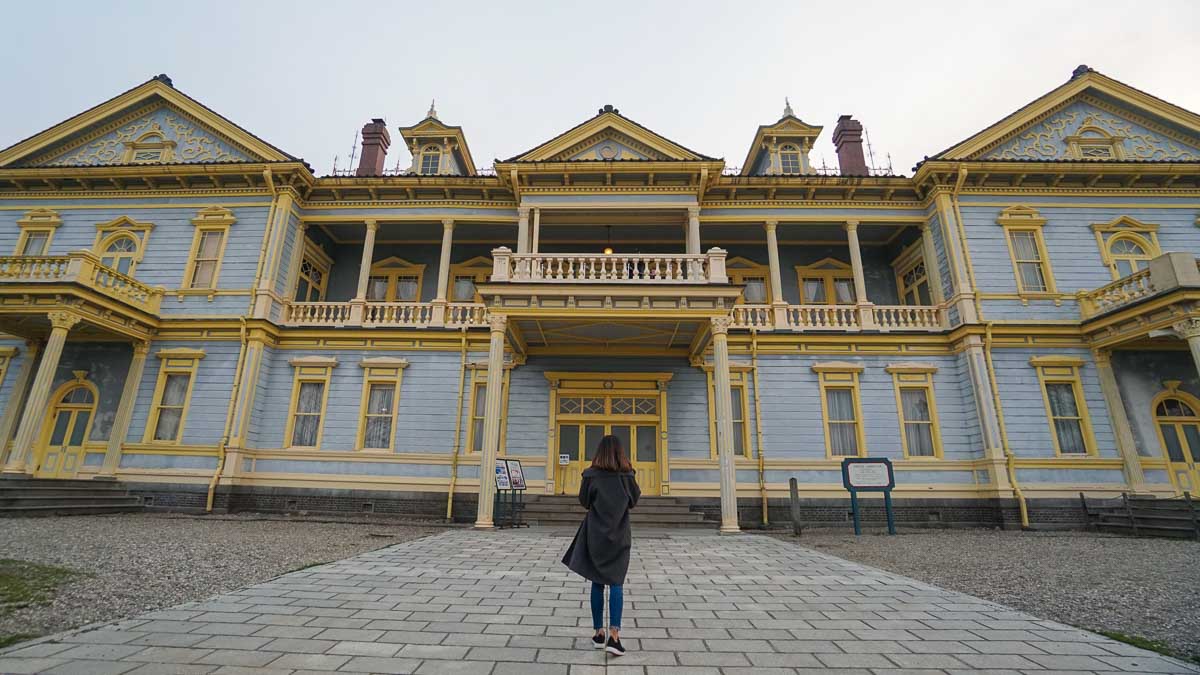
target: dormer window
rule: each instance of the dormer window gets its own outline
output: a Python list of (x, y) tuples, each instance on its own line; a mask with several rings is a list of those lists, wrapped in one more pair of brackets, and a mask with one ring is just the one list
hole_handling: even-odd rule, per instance
[(143, 164), (164, 163), (171, 160), (174, 143), (165, 140), (161, 134), (152, 132), (144, 135), (136, 141), (126, 143), (125, 163), (132, 164)]
[(1083, 126), (1077, 134), (1066, 138), (1070, 151), (1076, 159), (1087, 160), (1124, 160), (1123, 142), (1125, 137), (1114, 136), (1096, 126)]
[(437, 175), (440, 171), (442, 155), (441, 149), (434, 145), (429, 145), (424, 148), (422, 152), (421, 163), (421, 175)]
[(801, 171), (800, 154), (798, 148), (793, 145), (785, 145), (780, 148), (780, 161), (781, 173), (787, 175), (798, 175)]

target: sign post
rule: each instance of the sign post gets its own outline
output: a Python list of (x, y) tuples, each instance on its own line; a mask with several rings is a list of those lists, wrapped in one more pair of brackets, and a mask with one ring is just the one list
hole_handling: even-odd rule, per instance
[(861, 521), (858, 500), (858, 492), (883, 492), (887, 523), (889, 535), (896, 535), (896, 530), (890, 493), (895, 486), (894, 468), (888, 458), (852, 457), (843, 459), (842, 468), (843, 485), (850, 493), (853, 523), (855, 535), (861, 535)]
[(495, 503), (496, 521), (498, 527), (518, 527), (525, 524), (521, 518), (523, 510), (523, 494), (527, 487), (520, 460), (497, 458), (495, 468), (495, 477), (497, 490)]

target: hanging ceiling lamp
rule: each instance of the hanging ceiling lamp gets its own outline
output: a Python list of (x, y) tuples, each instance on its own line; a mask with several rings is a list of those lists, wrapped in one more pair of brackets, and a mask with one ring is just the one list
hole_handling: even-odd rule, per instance
[(607, 229), (607, 240), (608, 244), (603, 250), (604, 255), (610, 255), (614, 253), (611, 244), (611, 230), (612, 226), (608, 224)]

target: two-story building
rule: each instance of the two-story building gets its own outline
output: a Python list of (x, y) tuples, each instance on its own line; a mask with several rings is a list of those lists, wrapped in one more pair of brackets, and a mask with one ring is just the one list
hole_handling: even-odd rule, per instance
[[(838, 467), (845, 456), (890, 457), (897, 471), (896, 504), (907, 521), (1006, 524), (1078, 519), (1078, 493), (1174, 495), (1200, 486), (1200, 229), (1200, 117), (1082, 66), (1064, 84), (973, 136), (922, 161), (910, 176), (880, 174), (864, 161), (861, 124), (843, 115), (829, 134), (792, 113), (756, 128), (740, 169), (672, 141), (610, 107), (539, 145), (484, 168), (472, 157), (463, 128), (443, 122), (433, 109), (417, 124), (396, 129), (404, 151), (392, 148), (392, 129), (376, 118), (362, 129), (361, 161), (354, 170), (325, 176), (184, 94), (162, 75), (0, 152), (0, 463), (6, 476), (120, 479), (154, 506), (227, 509), (342, 510), (442, 515), (490, 527), (495, 486), (489, 475), (497, 457), (521, 459), (531, 494), (570, 494), (601, 435), (624, 439), (645, 494), (688, 498), (720, 517), (723, 531), (783, 516), (789, 478), (797, 478), (807, 519), (842, 520), (847, 502)], [(811, 148), (833, 142), (840, 170), (814, 169)]]

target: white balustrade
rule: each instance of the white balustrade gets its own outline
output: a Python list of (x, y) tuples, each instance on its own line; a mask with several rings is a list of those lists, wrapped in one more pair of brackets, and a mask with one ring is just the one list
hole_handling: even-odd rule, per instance
[(882, 331), (897, 330), (918, 330), (922, 331), (935, 330), (940, 330), (945, 327), (944, 312), (939, 306), (893, 306), (879, 305), (872, 307), (873, 318), (877, 328)]
[(363, 319), (364, 325), (385, 326), (415, 326), (420, 327), (430, 325), (433, 314), (433, 305), (429, 303), (399, 302), (367, 302), (364, 310)]
[(290, 302), (285, 305), (284, 320), (286, 324), (321, 326), (337, 326), (346, 324), (350, 320), (351, 304), (344, 302)]
[(1130, 303), (1134, 301), (1153, 294), (1157, 291), (1152, 279), (1150, 269), (1146, 268), (1101, 287), (1089, 293), (1080, 295), (1081, 312), (1085, 316), (1091, 316), (1105, 312)]
[(504, 247), (493, 250), (494, 268), (492, 282), (589, 283), (704, 284), (709, 283), (728, 283), (724, 265), (725, 251), (715, 248), (704, 254), (515, 254)]
[(146, 285), (132, 277), (102, 265), (91, 251), (76, 251), (66, 256), (14, 256), (0, 257), (0, 280), (22, 283), (43, 283), (52, 282), (75, 283), (151, 313), (156, 313), (160, 306), (163, 289)]
[(16, 281), (50, 281), (62, 279), (66, 274), (71, 258), (66, 256), (5, 256), (0, 258), (0, 279)]
[(732, 327), (742, 329), (770, 330), (774, 328), (774, 315), (772, 306), (763, 304), (749, 304), (745, 305), (736, 305), (732, 311)]
[(473, 326), (481, 326), (486, 325), (487, 310), (485, 305), (478, 303), (449, 303), (446, 309), (446, 325), (450, 327)]
[(853, 305), (789, 305), (786, 311), (789, 328), (804, 330), (860, 330), (858, 308)]

